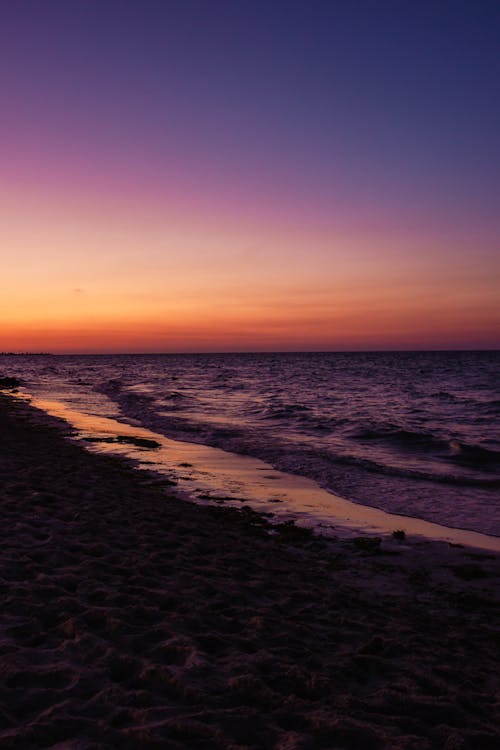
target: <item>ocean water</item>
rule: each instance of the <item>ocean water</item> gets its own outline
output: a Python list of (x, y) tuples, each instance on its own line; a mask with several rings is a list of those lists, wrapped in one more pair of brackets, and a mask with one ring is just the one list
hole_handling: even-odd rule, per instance
[(409, 352), (401, 353), (340, 353), (66, 356), (1, 356), (0, 375), (15, 375), (22, 380), (23, 390), (37, 397), (61, 401), (78, 411), (136, 423), (173, 439), (200, 443), (262, 459), (278, 469), (314, 479), (324, 488), (347, 499), (391, 512), (500, 536), (500, 352)]

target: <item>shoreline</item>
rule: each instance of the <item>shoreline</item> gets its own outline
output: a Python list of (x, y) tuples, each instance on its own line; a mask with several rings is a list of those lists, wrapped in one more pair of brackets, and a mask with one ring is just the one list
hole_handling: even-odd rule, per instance
[[(460, 357), (451, 361), (443, 354), (435, 360), (413, 354), (403, 363), (397, 358), (363, 359), (320, 356), (317, 360), (296, 355), (289, 359), (278, 357), (212, 359), (203, 355), (166, 361), (131, 356), (128, 361), (105, 356), (96, 361), (86, 356), (60, 359), (54, 366), (33, 359), (22, 363), (8, 362), (5, 371), (21, 380), (22, 389), (40, 399), (58, 399), (74, 410), (126, 420), (178, 441), (187, 441), (261, 459), (279, 471), (308, 477), (329, 493), (403, 517), (420, 517), (431, 523), (500, 537), (500, 507), (496, 501), (499, 485), (496, 417), (496, 358)], [(478, 390), (461, 399), (459, 383), (466, 383), (476, 378)], [(351, 408), (352, 388), (356, 395)], [(481, 386), (481, 371), (486, 379)]]
[[(26, 395), (29, 404), (52, 417), (60, 419), (76, 432), (76, 441), (94, 445), (96, 452), (122, 455), (138, 468), (150, 470), (160, 476), (165, 476), (177, 486), (176, 493), (189, 501), (204, 504), (216, 503), (231, 507), (241, 507), (243, 502), (266, 518), (273, 517), (272, 524), (290, 520), (321, 535), (348, 538), (361, 534), (380, 535), (387, 541), (394, 532), (418, 539), (440, 541), (462, 545), (475, 549), (500, 553), (500, 537), (461, 527), (447, 526), (414, 516), (387, 512), (374, 505), (348, 500), (319, 485), (315, 480), (301, 475), (284, 472), (255, 457), (239, 454), (205, 444), (174, 439), (141, 425), (108, 417), (98, 416), (75, 410), (61, 401), (54, 401)], [(149, 453), (142, 449), (136, 439), (148, 442), (155, 448)]]
[(60, 422), (11, 397), (0, 394), (1, 586), (5, 602), (0, 643), (3, 661), (0, 747), (37, 748), (66, 743), (65, 748), (208, 748), (302, 750), (308, 748), (494, 748), (500, 737), (497, 657), (500, 640), (500, 555), (414, 538), (403, 544), (372, 546), (362, 539), (326, 539), (287, 524), (271, 535), (264, 519), (249, 509), (197, 505), (175, 497), (164, 478), (133, 469), (120, 457), (91, 453), (65, 437)]

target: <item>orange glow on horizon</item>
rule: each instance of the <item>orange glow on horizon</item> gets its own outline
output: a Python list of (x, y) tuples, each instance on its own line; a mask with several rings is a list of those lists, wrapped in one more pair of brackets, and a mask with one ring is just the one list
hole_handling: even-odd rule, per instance
[(0, 349), (6, 351), (48, 351), (56, 353), (243, 351), (277, 351), (366, 349), (461, 348), (490, 347), (500, 323), (500, 317), (492, 319), (487, 305), (471, 304), (468, 309), (462, 308), (460, 318), (450, 301), (427, 309), (427, 316), (422, 315), (422, 308), (414, 303), (400, 304), (397, 315), (390, 299), (385, 306), (372, 300), (360, 306), (318, 306), (308, 305), (289, 308), (284, 300), (281, 307), (274, 303), (260, 308), (234, 308), (230, 311), (215, 306), (181, 311), (172, 308), (171, 314), (151, 313), (130, 317), (115, 310), (113, 314), (80, 315), (73, 309), (63, 322), (56, 316), (41, 316), (33, 323), (27, 310), (21, 319), (3, 320), (0, 330)]
[(500, 262), (491, 251), (492, 241), (479, 237), (484, 247), (484, 262), (471, 264), (468, 243), (452, 232), (405, 233), (400, 229), (378, 229), (338, 225), (310, 227), (305, 223), (235, 221), (227, 224), (215, 216), (210, 219), (162, 216), (152, 208), (121, 213), (112, 199), (99, 205), (51, 200), (36, 202), (34, 194), (29, 197), (11, 196), (0, 227), (7, 260), (0, 284), (0, 351), (103, 352), (235, 351), (446, 348), (496, 348), (500, 342), (500, 318), (497, 280), (500, 275)]

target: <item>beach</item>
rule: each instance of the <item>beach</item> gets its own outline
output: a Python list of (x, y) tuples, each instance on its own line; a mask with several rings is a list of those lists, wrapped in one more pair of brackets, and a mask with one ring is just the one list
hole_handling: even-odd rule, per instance
[(121, 457), (93, 454), (71, 440), (70, 427), (21, 401), (0, 394), (1, 661), (0, 748), (87, 750), (101, 748), (203, 748), (297, 750), (320, 748), (446, 748), (496, 748), (500, 739), (500, 682), (498, 664), (500, 637), (500, 558), (496, 553), (417, 538), (325, 538), (289, 523), (273, 525), (249, 508), (205, 507), (181, 499), (165, 477), (138, 470)]

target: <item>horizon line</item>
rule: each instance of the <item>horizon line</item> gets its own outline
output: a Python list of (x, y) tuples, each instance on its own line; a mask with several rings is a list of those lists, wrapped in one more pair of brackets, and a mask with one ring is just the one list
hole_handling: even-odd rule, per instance
[(399, 348), (381, 349), (333, 349), (301, 350), (297, 349), (285, 350), (244, 350), (184, 351), (105, 351), (75, 352), (71, 351), (65, 352), (35, 352), (25, 351), (21, 352), (7, 351), (1, 351), (0, 356), (49, 356), (53, 357), (66, 356), (177, 356), (184, 355), (188, 356), (213, 355), (256, 355), (297, 354), (373, 354), (396, 353), (459, 353), (482, 352), (500, 352), (500, 347), (488, 347), (484, 348), (426, 348), (404, 349)]

